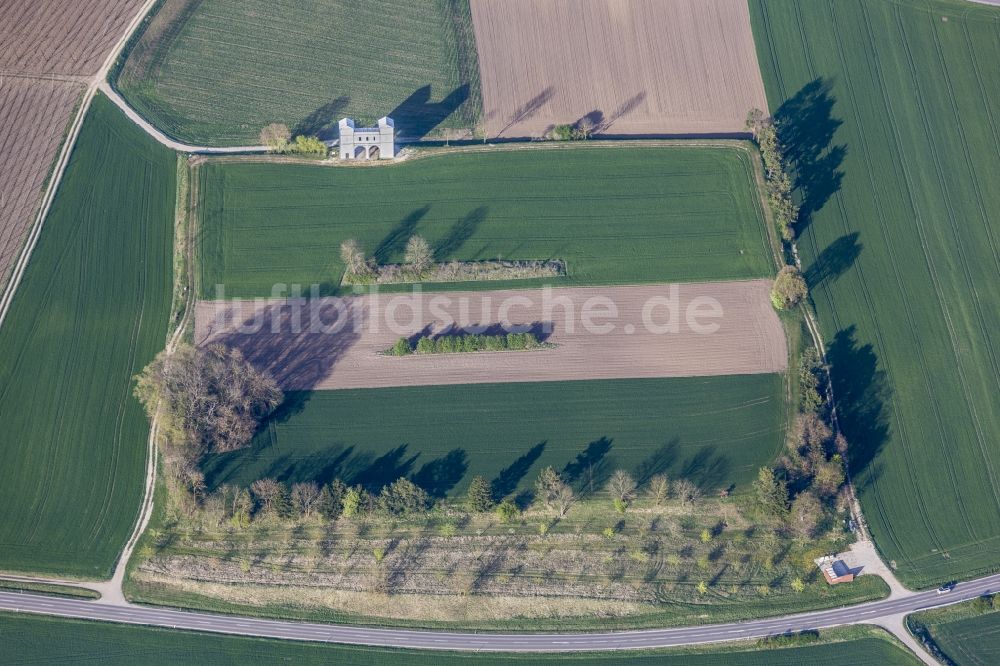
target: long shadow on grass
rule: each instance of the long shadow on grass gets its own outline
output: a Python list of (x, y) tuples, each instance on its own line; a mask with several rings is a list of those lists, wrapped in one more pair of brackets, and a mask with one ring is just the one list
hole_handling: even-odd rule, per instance
[(499, 500), (514, 492), (523, 478), (545, 449), (547, 441), (542, 441), (531, 448), (512, 462), (509, 466), (500, 471), (496, 478), (492, 479), (491, 486), (494, 497)]
[(646, 484), (654, 476), (665, 473), (676, 463), (679, 444), (679, 439), (675, 438), (660, 446), (636, 466), (633, 471), (635, 480), (640, 486)]
[(703, 490), (712, 490), (718, 488), (728, 479), (730, 468), (729, 458), (722, 454), (716, 453), (716, 446), (705, 446), (700, 449), (692, 456), (683, 462), (679, 472), (679, 476), (692, 482)]
[(858, 346), (855, 327), (851, 326), (838, 332), (827, 350), (827, 354), (840, 428), (848, 442), (847, 458), (852, 475), (861, 488), (873, 482), (879, 475), (878, 454), (889, 439), (889, 405), (892, 393), (884, 371), (880, 369), (878, 359), (871, 344)]
[(487, 217), (488, 207), (480, 206), (456, 221), (445, 238), (440, 241), (434, 249), (434, 256), (437, 261), (443, 261), (449, 259), (473, 236), (480, 225)]
[(606, 437), (602, 437), (589, 443), (586, 448), (564, 467), (561, 473), (563, 480), (573, 486), (577, 492), (591, 493), (601, 488), (609, 475), (606, 457), (612, 446), (612, 440)]
[(388, 114), (395, 121), (398, 134), (409, 140), (420, 140), (458, 109), (470, 96), (470, 87), (467, 83), (455, 89), (439, 102), (431, 102), (431, 85), (422, 86), (416, 90)]
[(811, 290), (829, 281), (835, 281), (854, 264), (863, 249), (863, 245), (858, 242), (859, 232), (855, 232), (840, 237), (821, 252), (805, 271), (805, 278)]
[(336, 138), (338, 132), (337, 124), (350, 101), (350, 97), (341, 96), (321, 106), (300, 121), (292, 130), (292, 135), (316, 136), (324, 141)]
[(426, 205), (411, 212), (398, 223), (380, 243), (372, 254), (377, 263), (387, 263), (393, 256), (402, 254), (409, 239), (413, 234), (416, 226), (429, 210), (430, 206)]
[(462, 479), (468, 467), (468, 458), (464, 449), (456, 448), (441, 457), (424, 464), (412, 477), (412, 482), (421, 487), (434, 497), (443, 498)]
[(836, 99), (830, 95), (831, 83), (828, 79), (816, 78), (801, 88), (795, 95), (784, 102), (774, 114), (777, 130), (787, 159), (794, 172), (794, 188), (798, 196), (800, 208), (796, 231), (799, 235), (811, 224), (813, 217), (840, 188), (844, 173), (839, 169), (847, 153), (846, 144), (833, 145), (834, 136), (843, 121), (833, 117), (832, 112)]

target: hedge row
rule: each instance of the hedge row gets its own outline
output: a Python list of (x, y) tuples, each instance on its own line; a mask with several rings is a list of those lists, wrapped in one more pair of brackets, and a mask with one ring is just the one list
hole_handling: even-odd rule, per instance
[(407, 338), (400, 338), (387, 353), (394, 356), (403, 356), (415, 353), (424, 354), (529, 350), (541, 348), (543, 344), (534, 333), (527, 332), (492, 335), (447, 335), (438, 337), (422, 336), (413, 343)]

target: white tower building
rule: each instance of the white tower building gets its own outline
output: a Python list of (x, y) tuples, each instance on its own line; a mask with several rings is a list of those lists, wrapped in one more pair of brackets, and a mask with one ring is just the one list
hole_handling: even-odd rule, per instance
[(339, 150), (341, 159), (392, 159), (394, 155), (394, 121), (388, 117), (383, 117), (378, 120), (377, 126), (370, 128), (356, 128), (352, 119), (344, 118), (339, 121)]

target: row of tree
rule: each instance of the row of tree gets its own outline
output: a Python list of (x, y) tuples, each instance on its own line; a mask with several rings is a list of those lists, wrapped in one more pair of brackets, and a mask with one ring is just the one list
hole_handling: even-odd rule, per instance
[[(356, 280), (370, 280), (378, 276), (379, 267), (375, 259), (367, 256), (357, 241), (353, 239), (349, 239), (342, 242), (340, 248), (340, 255), (347, 274)], [(418, 235), (413, 235), (408, 239), (404, 254), (404, 265), (413, 276), (420, 277), (434, 266), (434, 252), (427, 240)]]
[(513, 333), (491, 335), (483, 334), (466, 334), (433, 336), (420, 336), (415, 343), (402, 336), (386, 353), (395, 356), (404, 356), (412, 354), (435, 354), (468, 352), (530, 350), (539, 348), (543, 345), (536, 335), (530, 332), (518, 333)]
[(790, 242), (794, 237), (794, 226), (797, 220), (799, 210), (792, 197), (792, 182), (788, 165), (785, 159), (777, 128), (772, 118), (759, 109), (754, 108), (747, 114), (746, 127), (752, 134), (760, 150), (764, 166), (766, 191), (770, 207), (783, 239)]
[(799, 380), (801, 391), (800, 413), (789, 433), (786, 449), (775, 468), (761, 468), (751, 496), (751, 505), (758, 515), (785, 523), (801, 538), (814, 538), (823, 528), (824, 522), (838, 506), (843, 509), (845, 503), (844, 486), (846, 476), (845, 461), (848, 445), (842, 434), (835, 433), (830, 424), (832, 413), (826, 399), (826, 369), (815, 349), (809, 348), (803, 354), (799, 363)]
[[(332, 520), (365, 516), (404, 516), (418, 514), (431, 509), (436, 504), (425, 490), (403, 476), (374, 493), (359, 485), (350, 486), (339, 478), (325, 485), (310, 481), (295, 483), (290, 486), (273, 478), (258, 479), (245, 488), (223, 484), (213, 493), (207, 492), (203, 473), (191, 462), (178, 467), (176, 481), (189, 492), (195, 507), (203, 506), (216, 512), (236, 527), (243, 528), (262, 518), (310, 519), (316, 517)], [(552, 466), (542, 469), (534, 484), (534, 504), (563, 517), (579, 498), (572, 487)], [(467, 510), (478, 513), (494, 512), (502, 523), (518, 520), (523, 510), (511, 498), (497, 498), (493, 485), (484, 477), (476, 475), (466, 491), (465, 503)], [(694, 505), (703, 495), (698, 485), (681, 478), (671, 483), (665, 475), (656, 475), (649, 479), (643, 490), (649, 501), (659, 507), (672, 496), (686, 506)], [(624, 470), (617, 470), (608, 478), (605, 488), (616, 512), (624, 513), (640, 495), (639, 485), (631, 474)]]

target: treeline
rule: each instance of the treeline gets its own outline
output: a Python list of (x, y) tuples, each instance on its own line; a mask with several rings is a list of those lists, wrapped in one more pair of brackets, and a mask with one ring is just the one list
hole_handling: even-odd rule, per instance
[(788, 435), (786, 449), (774, 468), (760, 468), (750, 499), (750, 509), (760, 517), (773, 520), (791, 530), (797, 538), (812, 539), (829, 530), (836, 513), (850, 510), (845, 485), (845, 459), (848, 447), (846, 439), (831, 427), (832, 411), (827, 399), (827, 370), (815, 348), (810, 347), (803, 352), (798, 365), (798, 377), (801, 398), (798, 415)]
[[(526, 503), (520, 504), (511, 496), (499, 496), (495, 487), (485, 477), (477, 475), (472, 479), (464, 497), (452, 502), (431, 497), (428, 492), (404, 476), (374, 492), (361, 485), (351, 485), (338, 478), (324, 485), (309, 481), (288, 484), (272, 478), (258, 479), (245, 488), (224, 484), (212, 493), (207, 491), (203, 475), (189, 467), (171, 466), (171, 486), (188, 491), (179, 500), (189, 514), (200, 509), (237, 528), (246, 528), (256, 521), (265, 519), (292, 520), (321, 518), (326, 521), (417, 516), (435, 509), (462, 509), (475, 513), (493, 513), (501, 523), (516, 522), (528, 506), (556, 513), (561, 519), (580, 498), (565, 477), (550, 466), (541, 470), (533, 486), (534, 493)], [(604, 485), (613, 512), (623, 514), (642, 496), (658, 508), (672, 498), (689, 508), (704, 496), (698, 485), (686, 479), (671, 481), (663, 474), (653, 476), (641, 487), (626, 470), (615, 470)]]
[(785, 160), (784, 153), (774, 121), (759, 109), (753, 109), (747, 114), (746, 127), (752, 134), (760, 150), (764, 166), (766, 191), (768, 201), (783, 240), (789, 241), (794, 238), (794, 226), (798, 217), (799, 210), (792, 197), (792, 183), (789, 166)]
[(395, 356), (405, 356), (413, 354), (441, 354), (446, 353), (511, 351), (540, 349), (544, 345), (533, 332), (490, 335), (474, 334), (431, 336), (420, 336), (415, 343), (403, 336), (385, 353)]

